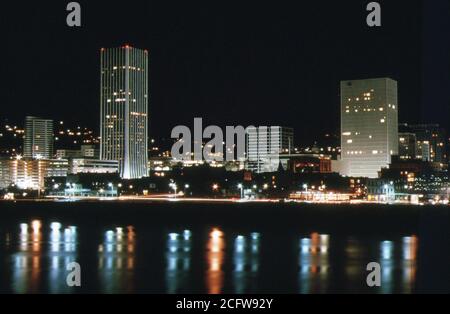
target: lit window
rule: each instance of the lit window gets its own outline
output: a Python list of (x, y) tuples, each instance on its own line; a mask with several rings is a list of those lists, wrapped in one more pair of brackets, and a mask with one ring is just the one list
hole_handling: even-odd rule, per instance
[(385, 123), (385, 119), (381, 119), (380, 122), (381, 123)]
[(352, 139), (348, 139), (350, 140), (347, 140), (347, 144), (349, 144), (353, 143)]

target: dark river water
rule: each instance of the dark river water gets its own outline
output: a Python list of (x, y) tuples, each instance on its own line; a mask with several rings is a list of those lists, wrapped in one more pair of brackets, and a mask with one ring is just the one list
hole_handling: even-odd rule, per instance
[[(448, 293), (450, 289), (449, 209), (445, 207), (409, 207), (366, 205), (356, 206), (260, 204), (152, 203), (102, 202), (34, 202), (0, 203), (0, 293), (262, 293), (418, 293), (429, 292)], [(368, 287), (366, 265), (372, 262), (380, 263), (381, 287)], [(67, 265), (75, 261), (81, 266), (81, 287), (69, 287), (66, 282), (68, 274)]]

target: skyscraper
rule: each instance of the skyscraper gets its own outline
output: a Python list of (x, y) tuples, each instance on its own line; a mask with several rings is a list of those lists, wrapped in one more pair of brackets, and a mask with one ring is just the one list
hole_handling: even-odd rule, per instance
[(53, 122), (54, 121), (31, 116), (27, 116), (25, 119), (24, 149), (24, 158), (45, 159), (51, 159), (53, 154), (53, 145), (54, 141), (53, 134)]
[(258, 173), (273, 172), (277, 171), (280, 163), (280, 154), (290, 154), (293, 148), (293, 129), (284, 127), (276, 126), (269, 127), (263, 126), (258, 127), (247, 127), (247, 134), (246, 149), (247, 157), (246, 168), (254, 172)]
[(417, 141), (416, 134), (408, 132), (399, 132), (399, 158), (408, 160), (417, 158), (416, 157), (416, 151)]
[(100, 123), (101, 142), (100, 155), (102, 160), (117, 160), (119, 164), (119, 171), (122, 178), (128, 179), (139, 178), (147, 176), (148, 146), (148, 51), (134, 48), (127, 45), (122, 47), (105, 49), (101, 49), (101, 86)]
[(391, 160), (391, 155), (398, 155), (398, 113), (397, 82), (389, 78), (377, 78), (375, 79), (354, 80), (341, 82), (341, 159), (342, 165), (341, 174), (353, 177), (363, 177), (376, 178), (381, 168), (387, 167)]
[(417, 140), (416, 151), (416, 157), (425, 161), (437, 162), (442, 163), (447, 163), (446, 140), (446, 133), (445, 129), (438, 124), (423, 124), (411, 125), (405, 124), (401, 127), (416, 135)]

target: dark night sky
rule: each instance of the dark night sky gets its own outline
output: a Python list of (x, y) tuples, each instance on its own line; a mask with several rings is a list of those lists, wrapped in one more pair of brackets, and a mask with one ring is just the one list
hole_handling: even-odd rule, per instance
[(195, 116), (204, 117), (206, 124), (231, 125), (284, 125), (296, 128), (296, 142), (309, 144), (312, 132), (333, 132), (339, 128), (339, 80), (389, 76), (399, 81), (400, 120), (407, 122), (438, 122), (448, 127), (450, 119), (450, 41), (450, 5), (448, 0), (422, 1), (382, 1), (382, 27), (377, 29), (367, 27), (365, 6), (370, 1), (317, 1), (267, 2), (191, 1), (79, 1), (83, 9), (82, 28), (70, 28), (65, 25), (67, 0), (10, 4), (2, 3), (0, 31), (2, 42), (2, 74), (0, 116), (21, 121), (26, 114), (69, 120), (98, 129), (99, 111), (99, 51), (101, 47), (117, 46), (125, 43), (150, 50), (150, 128), (152, 137), (168, 137), (172, 128), (179, 124), (191, 125)]

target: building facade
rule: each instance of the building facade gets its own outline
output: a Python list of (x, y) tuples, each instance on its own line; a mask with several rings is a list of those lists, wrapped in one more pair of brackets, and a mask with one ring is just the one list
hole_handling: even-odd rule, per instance
[(5, 189), (12, 185), (16, 186), (20, 189), (25, 189), (36, 190), (44, 188), (45, 178), (50, 177), (66, 177), (68, 172), (68, 161), (63, 159), (12, 159), (6, 158), (4, 159), (0, 159), (0, 189)]
[(376, 178), (383, 167), (387, 167), (391, 160), (391, 155), (398, 155), (398, 113), (397, 82), (389, 78), (378, 78), (374, 79), (341, 81), (341, 161), (343, 165), (340, 174), (351, 177), (361, 177)]
[(122, 178), (131, 179), (148, 176), (147, 164), (148, 160), (148, 51), (134, 48), (127, 45), (122, 47), (105, 49), (101, 49), (101, 93), (100, 116), (101, 133), (100, 160), (117, 160), (119, 164), (119, 173)]
[(265, 127), (267, 126), (253, 127), (254, 126), (246, 128), (246, 169), (258, 173), (274, 172), (278, 170), (281, 161), (280, 156), (284, 154), (289, 154), (293, 151), (294, 141), (293, 129), (291, 128), (277, 126)]
[(51, 159), (53, 156), (53, 146), (54, 142), (53, 127), (53, 121), (48, 119), (44, 119), (36, 117), (30, 116), (25, 117), (24, 150), (24, 158), (47, 159)]
[(89, 158), (98, 159), (99, 157), (99, 150), (94, 146), (96, 145), (81, 145), (81, 147), (79, 150), (67, 149), (62, 149), (56, 150), (56, 158), (59, 159), (83, 158)]
[(410, 160), (411, 159), (415, 159), (416, 157), (416, 152), (417, 142), (416, 135), (413, 133), (407, 132), (401, 133), (399, 133), (399, 155), (400, 159)]
[(119, 167), (117, 161), (104, 160), (100, 160), (88, 158), (74, 158), (69, 160), (69, 171), (71, 174), (86, 173), (117, 173)]
[(436, 124), (426, 124), (408, 125), (406, 124), (401, 127), (408, 130), (408, 132), (415, 134), (417, 142), (416, 149), (416, 157), (424, 161), (436, 162), (443, 163), (447, 163), (446, 140), (446, 132), (440, 125)]

